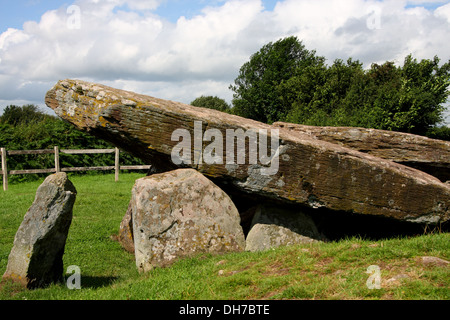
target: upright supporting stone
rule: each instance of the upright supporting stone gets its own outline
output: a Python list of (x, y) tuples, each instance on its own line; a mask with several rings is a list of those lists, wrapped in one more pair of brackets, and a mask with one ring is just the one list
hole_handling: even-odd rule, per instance
[(245, 247), (245, 239), (240, 223), (239, 213), (228, 195), (203, 175), (192, 169), (181, 169), (175, 171), (154, 175), (137, 180), (132, 192), (131, 206), (136, 265), (140, 272), (146, 272), (151, 270), (155, 267), (167, 267), (179, 259), (202, 253), (219, 254), (243, 251)]
[(246, 250), (254, 252), (257, 251), (262, 251), (278, 247), (305, 243), (309, 243), (325, 239), (319, 232), (313, 220), (307, 215), (298, 210), (293, 211), (285, 208), (259, 205), (256, 209), (256, 213), (253, 219), (252, 226), (246, 240)]
[(66, 173), (58, 173), (49, 176), (37, 190), (35, 201), (29, 209), (16, 234), (13, 247), (9, 256), (7, 268), (3, 278), (12, 280), (30, 289), (44, 287), (52, 283), (63, 281), (63, 256), (67, 237), (72, 218), (72, 211), (76, 196), (76, 189), (68, 179)]

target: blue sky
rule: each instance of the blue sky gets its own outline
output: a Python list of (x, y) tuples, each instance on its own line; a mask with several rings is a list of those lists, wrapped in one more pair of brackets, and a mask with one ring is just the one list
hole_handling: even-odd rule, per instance
[(406, 8), (423, 7), (427, 9), (428, 10), (434, 10), (446, 2), (448, 3), (448, 1), (435, 1), (431, 0), (427, 1), (422, 1), (418, 0), (420, 1), (409, 1), (411, 2), (406, 5)]
[[(155, 12), (157, 14), (161, 16), (166, 18), (172, 22), (176, 22), (180, 16), (184, 16), (189, 19), (196, 15), (198, 15), (205, 6), (205, 5), (214, 6), (220, 5), (223, 1), (218, 1), (198, 0), (194, 1), (178, 0), (170, 0), (162, 3)], [(277, 0), (263, 0), (264, 6), (267, 10), (272, 10), (276, 4)]]
[[(443, 61), (450, 60), (450, 0), (214, 0), (7, 0), (0, 0), (0, 111), (9, 104), (36, 104), (46, 109), (43, 99), (46, 93), (59, 79), (74, 78), (96, 82), (161, 98), (188, 103), (201, 95), (216, 95), (230, 102), (233, 96), (228, 87), (238, 75), (240, 67), (263, 45), (287, 36), (297, 36), (309, 50), (314, 50), (330, 62), (336, 59), (346, 60), (351, 57), (360, 61), (367, 67), (374, 63), (383, 63), (389, 60), (401, 65), (408, 53), (419, 59), (432, 59), (436, 54)], [(67, 22), (74, 17), (65, 10), (73, 3), (80, 8), (79, 27), (74, 28)]]
[(48, 10), (55, 9), (66, 3), (56, 0), (20, 0), (16, 1), (12, 0), (0, 0), (0, 32), (6, 31), (7, 28), (15, 28), (19, 29), (22, 28), (23, 23), (30, 20), (35, 20), (39, 21), (40, 17)]

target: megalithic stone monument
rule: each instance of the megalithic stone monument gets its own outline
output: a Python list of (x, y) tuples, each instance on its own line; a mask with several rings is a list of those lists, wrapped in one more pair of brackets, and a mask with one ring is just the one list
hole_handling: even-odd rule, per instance
[[(79, 129), (112, 143), (164, 171), (180, 168), (194, 168), (212, 180), (219, 186), (267, 199), (314, 208), (325, 208), (335, 213), (348, 212), (357, 214), (383, 216), (403, 221), (422, 223), (436, 223), (448, 221), (450, 214), (450, 187), (435, 177), (413, 168), (329, 142), (315, 139), (309, 135), (291, 131), (285, 128), (273, 126), (213, 110), (195, 107), (180, 103), (155, 98), (98, 84), (77, 80), (61, 80), (46, 94), (46, 103), (59, 117), (71, 123)], [(241, 145), (242, 139), (248, 143)]]

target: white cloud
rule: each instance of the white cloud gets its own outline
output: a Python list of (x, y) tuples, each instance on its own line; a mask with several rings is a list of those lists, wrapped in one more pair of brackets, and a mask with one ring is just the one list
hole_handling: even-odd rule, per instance
[(431, 58), (436, 54), (444, 58), (450, 56), (450, 45), (445, 44), (450, 30), (449, 24), (424, 8), (405, 9), (406, 1), (386, 0), (382, 2), (353, 0), (345, 1), (345, 6), (340, 2), (330, 0), (318, 1), (301, 1), (287, 0), (275, 8), (276, 25), (281, 26), (284, 32), (291, 30), (293, 34), (304, 40), (308, 47), (317, 49), (318, 53), (325, 56), (330, 60), (337, 58), (345, 59), (350, 56), (369, 65), (373, 62), (383, 62), (387, 60), (392, 60), (401, 63), (406, 55), (412, 53), (421, 58)]
[(442, 6), (435, 10), (435, 16), (439, 18), (445, 18), (450, 25), (450, 3), (443, 6)]
[(26, 41), (30, 38), (26, 33), (20, 30), (12, 28), (8, 28), (8, 30), (1, 34), (0, 37), (0, 50), (7, 50), (9, 46), (14, 45), (16, 45)]
[(74, 4), (80, 8), (79, 28), (71, 28), (68, 19), (75, 18), (73, 12), (68, 13), (66, 7), (46, 12), (39, 21), (31, 21), (24, 24), (23, 30), (11, 29), (0, 35), (0, 101), (28, 101), (41, 104), (46, 92), (57, 80), (67, 78), (80, 78), (162, 98), (188, 102), (201, 95), (217, 95), (230, 100), (232, 95), (228, 88), (238, 74), (240, 66), (264, 44), (289, 35), (297, 35), (310, 50), (315, 49), (330, 62), (337, 58), (346, 59), (350, 56), (368, 64), (393, 60), (401, 64), (405, 56), (412, 52), (416, 58), (431, 58), (436, 54), (444, 60), (450, 58), (450, 46), (448, 39), (450, 28), (450, 4), (440, 6), (434, 12), (421, 7), (405, 8), (409, 4), (423, 4), (430, 1), (383, 0), (349, 0), (345, 1), (325, 0), (289, 0), (279, 1), (273, 11), (266, 11), (261, 0), (239, 0), (217, 1), (215, 5), (206, 7), (197, 15), (189, 19), (181, 16), (175, 24), (152, 13), (164, 0), (143, 1), (133, 0), (78, 0)]

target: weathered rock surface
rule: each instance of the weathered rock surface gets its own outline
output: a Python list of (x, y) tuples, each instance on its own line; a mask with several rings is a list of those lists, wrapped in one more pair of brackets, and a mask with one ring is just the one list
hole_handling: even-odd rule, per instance
[(72, 218), (72, 211), (76, 196), (76, 189), (68, 179), (66, 173), (58, 173), (47, 177), (42, 185), (38, 188), (34, 202), (26, 214), (16, 234), (13, 247), (9, 256), (6, 272), (3, 276), (4, 279), (10, 279), (30, 289), (44, 287), (52, 283), (58, 282), (63, 279), (63, 257), (66, 241)]
[(247, 237), (246, 242), (246, 251), (254, 252), (263, 251), (276, 248), (283, 246), (288, 246), (307, 243), (315, 242), (316, 240), (301, 235), (292, 231), (291, 229), (276, 225), (256, 224), (250, 231)]
[(239, 213), (230, 198), (222, 190), (201, 174), (192, 169), (182, 169), (161, 174), (157, 174), (137, 180), (133, 189), (131, 204), (136, 263), (139, 271), (144, 272), (148, 271), (155, 267), (163, 267), (171, 264), (178, 259), (200, 253), (206, 253), (219, 254), (229, 252), (237, 252), (245, 250), (245, 239), (240, 223)]
[(123, 218), (119, 228), (118, 241), (121, 245), (127, 252), (135, 254), (133, 253), (135, 252), (134, 245), (133, 227), (132, 218), (132, 208), (131, 201), (125, 215)]
[(313, 138), (337, 144), (381, 158), (415, 168), (428, 173), (438, 178), (443, 182), (450, 180), (450, 142), (446, 141), (438, 140), (416, 135), (398, 132), (372, 129), (341, 127), (319, 127), (279, 122), (272, 124), (276, 127), (285, 128), (291, 131), (309, 135)]
[(258, 206), (251, 228), (246, 240), (246, 251), (262, 251), (283, 246), (314, 242), (324, 238), (318, 231), (314, 221), (308, 216), (300, 212), (280, 208), (264, 206)]
[(450, 266), (450, 261), (445, 260), (437, 257), (427, 256), (423, 256), (425, 257), (421, 257), (419, 261), (424, 265), (429, 266), (435, 266), (446, 267)]
[[(164, 171), (173, 170), (180, 167), (194, 168), (208, 177), (221, 187), (225, 185), (238, 191), (293, 204), (300, 204), (315, 208), (324, 208), (336, 212), (343, 211), (367, 215), (380, 215), (404, 221), (423, 223), (437, 223), (447, 221), (450, 216), (450, 187), (431, 175), (415, 169), (332, 143), (315, 139), (308, 135), (272, 126), (213, 110), (193, 107), (185, 104), (158, 99), (101, 85), (75, 80), (64, 80), (57, 83), (46, 95), (46, 104), (62, 118), (78, 128), (110, 142)], [(215, 129), (216, 139), (226, 145), (229, 131), (242, 129), (243, 133), (259, 132), (259, 143), (269, 136), (279, 143), (276, 155), (268, 162), (261, 161), (255, 164), (247, 160), (244, 165), (236, 161), (236, 155), (223, 151), (223, 162), (207, 162), (201, 157), (213, 140), (211, 136), (202, 137), (207, 129)], [(191, 136), (192, 141), (182, 141), (190, 147), (188, 151), (193, 155), (191, 163), (175, 164), (171, 157), (173, 149), (180, 145), (180, 138), (171, 136), (179, 129)], [(278, 161), (275, 172), (263, 174), (267, 167), (272, 165)], [(246, 152), (246, 160), (256, 152)]]

